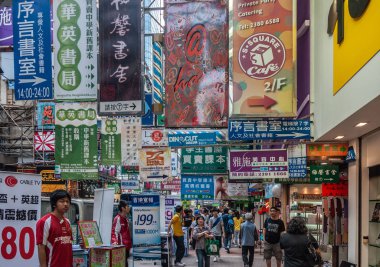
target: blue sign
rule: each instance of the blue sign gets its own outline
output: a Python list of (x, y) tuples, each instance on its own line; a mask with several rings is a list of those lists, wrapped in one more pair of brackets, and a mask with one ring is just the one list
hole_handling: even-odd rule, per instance
[(150, 207), (155, 206), (159, 206), (160, 204), (160, 197), (159, 195), (155, 195), (151, 194), (153, 195), (133, 195), (131, 196), (132, 206), (135, 207), (149, 206)]
[(217, 142), (216, 132), (214, 131), (169, 131), (168, 134), (168, 139), (169, 147), (190, 146), (196, 146), (214, 144)]
[(197, 199), (202, 200), (213, 200), (215, 195), (214, 188), (214, 176), (199, 176), (181, 175), (181, 200), (195, 200)]
[(51, 48), (50, 13), (50, 1), (14, 0), (12, 12), (13, 10), (14, 54), (15, 92), (15, 96), (16, 100), (28, 100), (49, 99), (53, 99), (52, 84), (52, 71)]
[(351, 145), (348, 149), (348, 150), (345, 160), (347, 162), (352, 162), (356, 161), (356, 155), (353, 147)]
[(262, 120), (252, 120), (248, 121), (242, 120), (229, 120), (228, 131), (229, 140), (253, 140), (258, 139), (262, 140), (275, 139), (303, 139), (308, 140), (311, 138), (310, 133), (310, 120), (274, 120), (264, 119)]
[(142, 116), (142, 125), (145, 126), (154, 126), (154, 115), (152, 111), (152, 105), (153, 101), (152, 94), (145, 94), (145, 115)]
[(306, 178), (307, 174), (307, 170), (306, 157), (295, 157), (291, 158), (288, 158), (289, 168), (289, 178)]

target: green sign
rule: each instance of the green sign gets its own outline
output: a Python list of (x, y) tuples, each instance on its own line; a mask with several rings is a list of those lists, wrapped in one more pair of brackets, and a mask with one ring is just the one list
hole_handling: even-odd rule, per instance
[(182, 169), (182, 173), (220, 174), (223, 174), (227, 172), (227, 154), (228, 152), (227, 147), (202, 147), (198, 148), (190, 148), (182, 149), (181, 163)]
[(114, 119), (107, 119), (102, 121), (101, 134), (101, 161), (103, 165), (120, 165), (122, 160), (121, 155), (121, 125), (122, 121)]
[(98, 155), (97, 138), (97, 126), (96, 103), (56, 103), (55, 149), (55, 159), (56, 163), (55, 170), (56, 178), (77, 180), (98, 179), (98, 164), (97, 159)]
[(86, 249), (95, 247), (104, 245), (103, 244), (102, 239), (99, 231), (98, 226), (96, 221), (80, 221), (78, 223), (82, 238), (84, 245)]
[(339, 181), (339, 167), (336, 165), (321, 165), (319, 166), (313, 165), (311, 166), (310, 167), (310, 182), (318, 184), (319, 183), (338, 183)]

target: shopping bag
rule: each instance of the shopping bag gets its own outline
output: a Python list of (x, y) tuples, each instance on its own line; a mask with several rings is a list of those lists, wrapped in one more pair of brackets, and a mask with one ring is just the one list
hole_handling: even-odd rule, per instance
[(219, 240), (213, 239), (206, 239), (205, 250), (206, 248), (206, 253), (208, 256), (215, 255), (219, 255), (219, 252), (220, 244)]

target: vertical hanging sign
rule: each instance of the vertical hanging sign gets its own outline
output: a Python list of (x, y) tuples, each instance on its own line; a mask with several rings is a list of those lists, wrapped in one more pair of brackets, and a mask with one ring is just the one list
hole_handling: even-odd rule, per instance
[(166, 16), (165, 27), (165, 84), (166, 94), (165, 119), (167, 127), (226, 127), (228, 114), (228, 41), (227, 8), (225, 2), (220, 0), (200, 1), (186, 1), (166, 0), (165, 11)]
[(50, 34), (50, 1), (20, 0), (15, 0), (13, 3), (13, 17), (14, 21), (13, 25), (14, 39), (14, 63), (15, 85), (15, 100), (22, 100), (52, 99), (53, 95), (52, 86), (52, 72)]
[(103, 165), (110, 165), (114, 164), (116, 165), (120, 165), (122, 160), (121, 157), (121, 129), (123, 124), (123, 120), (119, 119), (106, 119), (102, 121), (101, 132), (101, 161)]
[(100, 82), (99, 115), (132, 115), (140, 114), (144, 111), (142, 107), (143, 92), (141, 87), (141, 1), (118, 1), (100, 0), (99, 5), (99, 17), (100, 21), (99, 26), (100, 64)]
[(232, 2), (233, 6), (233, 30), (233, 67), (232, 71), (233, 79), (233, 102), (232, 115), (238, 116), (269, 117), (290, 117), (296, 115), (297, 102), (295, 89), (294, 68), (296, 41), (294, 27), (294, 19), (293, 0), (279, 1), (261, 1), (237, 0)]
[(54, 95), (56, 100), (95, 100), (97, 97), (97, 24), (96, 18), (97, 14), (96, 0), (54, 0), (54, 25), (55, 71)]
[(97, 159), (98, 155), (97, 138), (97, 120), (96, 107), (95, 103), (61, 103), (56, 105), (56, 124), (55, 128), (56, 132), (55, 155), (55, 173), (57, 178), (78, 180), (79, 179), (98, 179), (98, 164)]

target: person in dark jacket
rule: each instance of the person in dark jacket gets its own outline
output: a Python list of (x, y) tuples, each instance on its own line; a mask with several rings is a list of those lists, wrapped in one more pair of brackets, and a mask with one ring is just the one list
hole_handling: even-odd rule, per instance
[(308, 264), (306, 257), (307, 251), (306, 253), (308, 243), (311, 242), (315, 249), (317, 249), (317, 253), (319, 253), (319, 249), (318, 244), (314, 237), (308, 233), (308, 230), (304, 218), (300, 217), (295, 217), (289, 222), (287, 232), (281, 235), (280, 242), (280, 248), (284, 249), (285, 255), (284, 267), (314, 267)]

